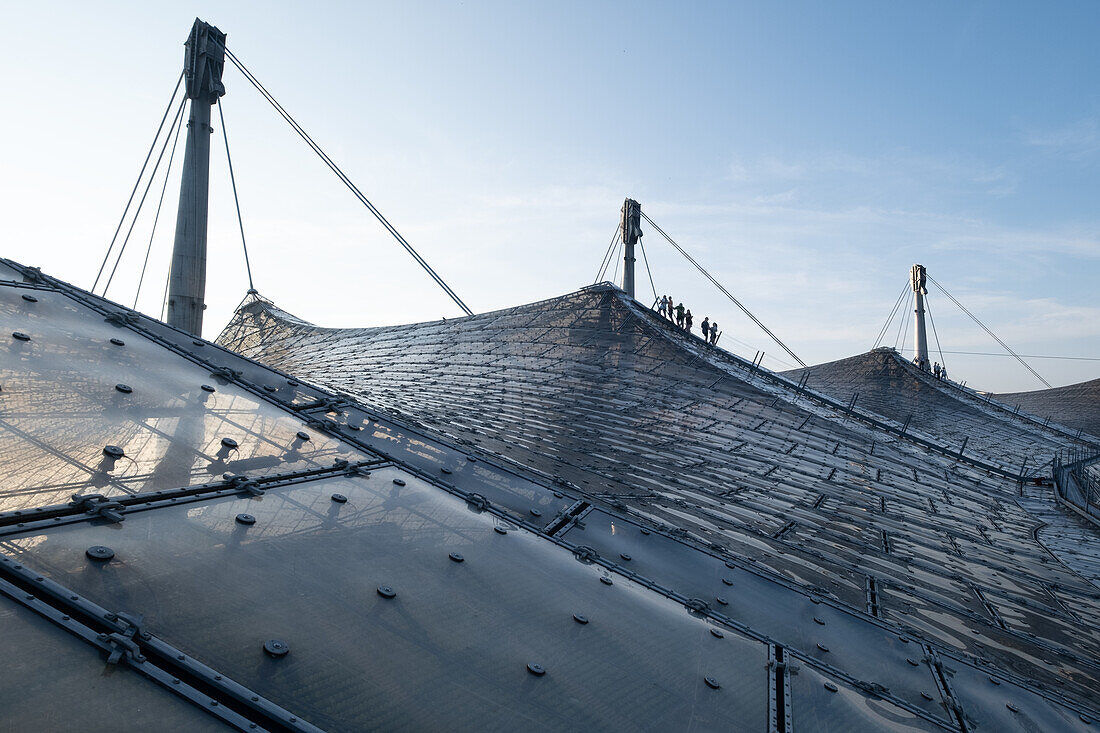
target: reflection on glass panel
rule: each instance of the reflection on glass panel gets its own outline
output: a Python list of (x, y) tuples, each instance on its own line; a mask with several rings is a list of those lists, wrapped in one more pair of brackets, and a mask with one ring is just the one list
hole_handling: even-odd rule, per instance
[(338, 458), (359, 459), (359, 454), (308, 428), (296, 418), (127, 329), (117, 327), (58, 293), (37, 290), (33, 302), (23, 298), (24, 290), (0, 286), (0, 474), (6, 477), (0, 492), (0, 511), (67, 502), (74, 493), (114, 495), (182, 486), (215, 480), (224, 473), (274, 473), (328, 465)]
[(6, 597), (0, 596), (0, 657), (4, 661), (0, 687), (0, 728), (6, 731), (48, 731), (52, 733), (103, 731), (177, 731), (183, 733), (230, 730), (225, 725), (199, 708), (169, 692), (125, 666), (109, 666), (101, 652)]
[[(122, 526), (71, 525), (7, 543), (22, 561), (106, 606), (144, 614), (147, 629), (326, 730), (362, 730), (397, 726), (412, 729), (688, 729), (763, 730), (766, 712), (766, 647), (728, 631), (720, 638), (680, 605), (619, 577), (605, 585), (600, 567), (581, 563), (567, 550), (514, 527), (502, 535), (497, 519), (400, 471), (384, 468), (367, 477), (342, 477), (299, 484), (252, 499), (232, 498), (132, 514)], [(83, 553), (92, 543), (111, 546), (116, 559), (93, 566)], [(273, 637), (289, 644), (289, 654), (277, 660), (263, 654), (262, 644)], [(252, 525), (235, 520), (241, 512), (256, 518)], [(704, 681), (709, 675), (720, 684), (715, 690)]]

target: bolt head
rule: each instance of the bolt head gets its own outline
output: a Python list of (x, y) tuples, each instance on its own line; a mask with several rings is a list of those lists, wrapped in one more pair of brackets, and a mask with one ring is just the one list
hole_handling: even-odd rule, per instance
[(125, 455), (124, 451), (121, 447), (113, 445), (106, 445), (103, 450), (103, 454), (113, 459), (120, 459)]
[(464, 556), (457, 552), (451, 552), (448, 556), (451, 560), (457, 563), (460, 563), (464, 561)]
[(713, 689), (719, 689), (721, 685), (714, 677), (706, 676), (708, 677), (704, 677), (704, 681), (707, 686)]
[(237, 523), (248, 526), (252, 525), (256, 523), (256, 519), (253, 515), (245, 513), (241, 513), (236, 515), (235, 520)]
[(86, 556), (90, 559), (99, 562), (106, 562), (110, 560), (115, 556), (115, 552), (111, 548), (104, 546), (91, 546), (86, 551)]
[(542, 676), (546, 674), (546, 669), (541, 665), (537, 663), (532, 663), (527, 664), (527, 670), (533, 675), (538, 676)]
[(330, 498), (333, 502), (340, 504), (347, 503), (348, 499), (345, 495), (338, 493), (333, 493)]
[(386, 585), (382, 585), (377, 588), (377, 593), (384, 598), (391, 599), (395, 597), (396, 593), (391, 587)]
[(272, 639), (266, 641), (263, 645), (263, 650), (269, 655), (276, 658), (285, 657), (289, 652), (289, 645), (284, 641), (276, 639)]

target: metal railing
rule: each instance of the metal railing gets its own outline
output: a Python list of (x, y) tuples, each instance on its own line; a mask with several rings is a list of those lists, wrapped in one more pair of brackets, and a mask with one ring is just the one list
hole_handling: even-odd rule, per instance
[(1074, 447), (1058, 452), (1053, 461), (1053, 474), (1056, 494), (1059, 502), (1067, 504), (1089, 519), (1100, 524), (1100, 452)]

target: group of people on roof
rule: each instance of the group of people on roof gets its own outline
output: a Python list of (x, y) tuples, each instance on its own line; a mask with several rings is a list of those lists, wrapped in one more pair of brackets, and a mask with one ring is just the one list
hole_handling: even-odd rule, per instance
[[(662, 295), (656, 304), (658, 314), (666, 318), (671, 322), (690, 333), (693, 325), (693, 317), (690, 309), (686, 309), (682, 303), (674, 304), (674, 299), (667, 295)], [(718, 329), (718, 323), (709, 321), (709, 317), (704, 317), (701, 326), (703, 341), (711, 345), (716, 345), (721, 333)]]
[(948, 376), (946, 366), (942, 366), (936, 361), (930, 368), (927, 358), (916, 357), (913, 361), (914, 365), (924, 371), (931, 371), (937, 379), (947, 380)]

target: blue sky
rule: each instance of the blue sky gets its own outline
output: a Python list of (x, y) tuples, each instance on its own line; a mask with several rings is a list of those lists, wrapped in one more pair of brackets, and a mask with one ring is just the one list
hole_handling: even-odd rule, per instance
[[(0, 203), (6, 231), (3, 254), (89, 287), (182, 63), (182, 43), (196, 14), (229, 33), (229, 45), (337, 161), (476, 312), (566, 293), (592, 281), (628, 194), (809, 363), (839, 358), (869, 349), (915, 261), (919, 263), (1020, 353), (1100, 357), (1100, 218), (1096, 211), (1100, 182), (1100, 55), (1095, 46), (1100, 7), (1089, 3), (399, 3), (22, 3), (6, 8), (7, 26), (18, 30), (0, 49), (7, 112), (0, 120), (4, 166)], [(227, 71), (224, 105), (257, 287), (280, 306), (321, 325), (376, 325), (454, 316), (458, 312), (233, 69)], [(247, 287), (223, 152), (214, 145), (207, 336), (214, 337)], [(724, 325), (726, 345), (747, 354), (779, 351), (652, 232), (644, 238), (657, 287)], [(946, 355), (954, 377), (986, 389), (1015, 390), (1042, 386), (1010, 358)], [(996, 345), (934, 289), (929, 298), (944, 351), (997, 351)], [(159, 313), (176, 205), (171, 184), (139, 307)], [(152, 193), (109, 295), (128, 304), (133, 299), (156, 200)], [(1035, 368), (1055, 385), (1100, 377), (1100, 361), (1033, 361)]]

